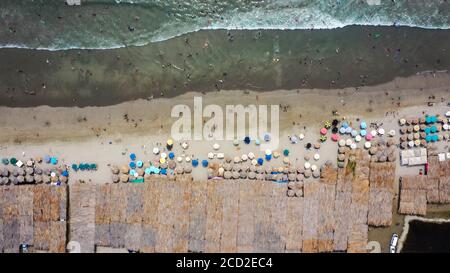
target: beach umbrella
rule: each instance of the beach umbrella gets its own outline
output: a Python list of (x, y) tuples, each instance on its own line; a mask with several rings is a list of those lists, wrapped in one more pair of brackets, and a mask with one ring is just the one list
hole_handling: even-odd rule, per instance
[(399, 120), (399, 124), (402, 126), (406, 124), (406, 119), (402, 118)]
[(160, 152), (158, 147), (154, 147), (152, 152), (154, 152), (152, 153), (156, 155), (159, 154), (159, 152)]
[(425, 138), (425, 139), (427, 143), (431, 142), (432, 138), (432, 136), (431, 135), (427, 135)]
[(167, 169), (163, 168), (165, 169), (162, 169), (160, 170), (160, 174), (165, 175), (167, 175)]
[(298, 142), (298, 138), (294, 135), (295, 136), (291, 136), (290, 139), (290, 140), (292, 144), (296, 144)]
[(162, 154), (161, 152), (160, 158), (165, 159), (167, 158), (167, 154), (163, 152)]
[(137, 174), (136, 170), (133, 169), (129, 171), (129, 175), (134, 176), (135, 176), (136, 172)]
[(128, 182), (129, 180), (129, 176), (124, 174), (123, 173), (120, 177), (120, 181), (124, 183)]
[(345, 144), (347, 145), (345, 146), (349, 146), (353, 143), (351, 139), (347, 139)]
[(376, 135), (378, 134), (377, 130), (372, 130), (370, 134), (372, 135), (372, 137), (378, 136)]
[(438, 135), (433, 135), (432, 138), (432, 142), (437, 142), (439, 139)]
[(168, 165), (169, 169), (175, 169), (176, 167), (176, 162), (172, 160), (168, 162)]
[(146, 168), (144, 171), (145, 174), (148, 175), (152, 173), (152, 169), (150, 168)]
[[(48, 164), (50, 163), (51, 159), (51, 157), (47, 155), (44, 157), (44, 162)], [(13, 164), (17, 164), (16, 163), (12, 163), (12, 159), (16, 159), (14, 158), (13, 158), (9, 161)], [(17, 162), (17, 160), (14, 161)]]
[(430, 119), (431, 123), (436, 123), (438, 119), (437, 120), (437, 116), (431, 116)]
[(24, 176), (21, 176), (21, 175), (17, 177), (17, 182), (20, 184), (24, 182), (25, 180)]
[(209, 163), (208, 162), (207, 160), (202, 160), (202, 165), (203, 167), (207, 167)]
[(373, 135), (371, 134), (367, 134), (365, 138), (367, 141), (371, 141), (373, 139)]
[(311, 169), (312, 171), (316, 171), (318, 169), (316, 165), (311, 165)]
[(426, 129), (424, 131), (427, 135), (431, 133), (431, 127), (426, 127), (428, 128), (424, 128)]
[(240, 157), (239, 156), (235, 156), (233, 160), (234, 163), (239, 163), (240, 161)]
[(256, 159), (252, 159), (251, 162), (252, 166), (256, 166), (258, 163), (258, 161)]
[(410, 141), (409, 143), (408, 141), (408, 146), (412, 148), (413, 146), (414, 148), (415, 143), (414, 145), (414, 141)]
[(389, 136), (394, 137), (396, 134), (395, 130), (390, 130), (389, 132)]
[(265, 157), (266, 161), (270, 161), (272, 157), (272, 155), (270, 154), (266, 154)]
[(289, 156), (289, 150), (288, 149), (284, 149), (283, 151), (283, 155), (285, 156)]
[(243, 160), (241, 161), (246, 161), (248, 158), (247, 154), (242, 154), (241, 158)]
[(71, 166), (74, 171), (78, 171), (78, 165), (76, 164), (72, 164), (72, 166)]
[(181, 145), (181, 146), (185, 151), (189, 146), (187, 142), (183, 142)]
[(177, 162), (181, 163), (183, 160), (184, 159), (180, 156), (178, 156), (176, 160), (177, 160)]
[(443, 127), (444, 130), (447, 131), (449, 130), (449, 125), (448, 124), (444, 124)]
[(357, 148), (357, 145), (354, 143), (353, 142), (350, 146), (350, 148), (354, 150), (355, 149)]
[(166, 146), (168, 150), (171, 150), (173, 147), (173, 139), (168, 139), (166, 142)]
[(349, 126), (348, 122), (344, 121), (346, 122), (343, 122), (342, 127), (344, 128), (348, 128)]
[(9, 159), (8, 158), (4, 158), (3, 157), (2, 162), (4, 165), (8, 165), (9, 163)]
[(271, 155), (272, 153), (273, 152), (269, 149), (266, 149), (265, 152), (266, 155)]
[(367, 125), (365, 121), (362, 121), (360, 124), (360, 128), (362, 129), (366, 129), (367, 127)]
[(213, 152), (209, 152), (208, 154), (208, 158), (211, 159), (215, 158), (214, 157), (214, 153)]
[(235, 139), (233, 141), (233, 145), (236, 146), (240, 145), (239, 144), (239, 140)]
[(324, 127), (327, 129), (331, 128), (332, 125), (331, 122), (327, 121), (324, 122)]
[(361, 130), (360, 133), (361, 136), (365, 137), (367, 135), (367, 131), (365, 130)]
[(338, 143), (340, 147), (342, 147), (346, 145), (346, 141), (343, 139), (339, 140), (339, 143)]
[(249, 152), (248, 154), (248, 158), (252, 160), (253, 158), (254, 160), (255, 156), (253, 152)]
[(131, 153), (129, 157), (130, 157), (130, 160), (135, 161), (136, 159), (136, 154), (132, 153)]
[(224, 157), (224, 153), (217, 153), (216, 156), (218, 159), (223, 159)]
[(347, 127), (345, 131), (346, 134), (352, 134), (350, 133), (354, 130), (350, 127)]
[(383, 135), (385, 134), (385, 130), (383, 128), (379, 128), (378, 130), (378, 134), (382, 136)]
[(143, 162), (142, 161), (138, 161), (137, 160), (136, 165), (138, 168), (142, 168), (143, 166)]
[(305, 162), (304, 164), (304, 168), (307, 169), (308, 169), (312, 166), (311, 165), (309, 162)]
[(260, 145), (260, 140), (259, 139), (255, 139), (255, 145)]
[(129, 167), (125, 165), (123, 165), (120, 169), (121, 173), (125, 174), (129, 172)]
[(185, 159), (186, 162), (190, 162), (191, 160), (192, 159), (188, 156), (186, 156)]
[[(131, 162), (130, 161), (129, 166), (131, 169), (135, 169), (136, 167), (136, 163), (135, 162)], [(84, 167), (83, 168), (84, 170)]]
[(414, 131), (416, 132), (420, 131), (420, 126), (419, 125), (415, 125), (413, 128)]
[(421, 141), (419, 140), (415, 140), (414, 142), (415, 146), (420, 146), (421, 145)]
[(337, 127), (333, 127), (332, 129), (332, 133), (335, 134), (339, 133), (339, 129)]
[(437, 131), (437, 127), (433, 125), (432, 127), (431, 125), (431, 133), (436, 133)]
[(355, 138), (356, 143), (357, 142), (360, 142), (362, 138), (360, 135), (357, 135)]
[(365, 142), (364, 146), (366, 149), (370, 149), (372, 145), (371, 146), (371, 142)]
[(285, 164), (288, 164), (290, 161), (288, 157), (284, 157), (283, 159), (283, 163)]
[(214, 143), (212, 147), (213, 147), (214, 150), (216, 150), (220, 149), (220, 145), (218, 143)]
[(9, 171), (7, 169), (3, 169), (0, 171), (0, 175), (4, 177), (10, 176), (9, 175)]
[(247, 144), (251, 143), (250, 142), (250, 137), (246, 136), (244, 139), (244, 143)]
[(175, 155), (174, 154), (173, 152), (169, 152), (168, 157), (170, 158), (168, 159), (173, 159)]
[(320, 158), (320, 156), (317, 152), (314, 156), (314, 160), (318, 161)]
[(257, 161), (258, 165), (263, 165), (264, 160), (262, 159), (264, 158), (258, 158)]
[(352, 130), (351, 135), (353, 136), (351, 137), (356, 137), (358, 135), (358, 131), (356, 130)]
[(332, 121), (332, 126), (336, 127), (339, 123), (339, 120), (335, 119)]
[(327, 134), (328, 130), (326, 128), (322, 128), (320, 131), (320, 134), (325, 135)]
[(331, 138), (334, 142), (337, 142), (339, 139), (339, 135), (335, 134), (333, 134), (332, 133)]
[(299, 139), (302, 140), (306, 137), (305, 136), (304, 134), (299, 134)]
[(271, 136), (270, 138), (270, 134), (266, 133), (264, 135), (264, 141), (268, 142), (269, 140), (270, 142)]
[(52, 157), (50, 161), (52, 163), (50, 164), (56, 165), (58, 163), (58, 159), (56, 157)]
[(273, 151), (273, 156), (274, 158), (278, 158), (280, 155), (281, 154), (277, 151), (275, 151), (274, 153)]

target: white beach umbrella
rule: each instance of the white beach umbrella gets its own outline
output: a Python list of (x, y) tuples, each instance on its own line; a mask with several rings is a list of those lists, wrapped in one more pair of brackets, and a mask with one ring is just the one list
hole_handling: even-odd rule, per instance
[(178, 159), (177, 160), (178, 162), (182, 162), (183, 160), (184, 159), (180, 156), (176, 158)]
[(256, 166), (258, 163), (256, 159), (253, 159), (251, 162), (252, 165)]
[(286, 164), (288, 164), (290, 162), (288, 157), (284, 157), (283, 159), (283, 163)]
[(233, 145), (236, 146), (240, 145), (239, 144), (239, 140), (238, 139), (234, 139), (233, 141)]
[(167, 154), (165, 153), (161, 153), (160, 157), (164, 159), (167, 158)]
[(376, 130), (373, 130), (372, 129), (371, 134), (373, 137), (377, 136), (378, 132)]
[(316, 165), (312, 165), (311, 168), (312, 172), (313, 171), (317, 170), (317, 166)]
[(341, 147), (342, 147), (346, 145), (346, 141), (343, 139), (339, 140), (338, 146), (339, 145)]
[(187, 149), (189, 146), (187, 142), (183, 142), (181, 145), (181, 146), (183, 149)]
[(300, 135), (299, 133), (299, 139), (302, 140), (305, 138), (305, 135), (301, 133)]
[(243, 160), (241, 161), (246, 161), (248, 158), (247, 154), (242, 154), (241, 158)]
[(346, 146), (351, 146), (352, 142), (353, 143), (351, 139), (347, 139), (346, 142)]
[(447, 112), (446, 113), (446, 117), (450, 117), (450, 111), (449, 111)]
[(444, 124), (443, 127), (443, 129), (447, 131), (448, 129), (449, 131), (449, 125), (448, 124)]
[(304, 168), (307, 169), (308, 169), (312, 166), (311, 165), (309, 162), (305, 162), (304, 164)]
[(214, 153), (213, 152), (209, 152), (208, 154), (208, 158), (211, 159), (215, 158), (214, 157)]
[(415, 144), (414, 141), (409, 141), (408, 144), (408, 146), (412, 148), (412, 146), (413, 148)]
[(266, 155), (271, 155), (272, 153), (273, 152), (269, 149), (266, 149), (265, 152)]
[(249, 152), (248, 154), (248, 158), (252, 160), (253, 160), (255, 156), (253, 152)]
[(366, 149), (370, 149), (372, 145), (371, 146), (371, 142), (365, 142), (364, 146)]
[(357, 148), (357, 145), (354, 143), (353, 142), (350, 146), (350, 148), (354, 150), (355, 149)]
[(153, 153), (156, 155), (160, 153), (158, 152), (160, 152), (158, 147), (154, 147), (153, 149)]
[(274, 158), (278, 158), (280, 155), (281, 154), (277, 151), (275, 151), (274, 153), (273, 151), (273, 156)]
[(380, 135), (384, 135), (385, 134), (385, 130), (383, 128), (379, 128), (378, 130), (378, 134)]
[(396, 135), (396, 131), (394, 130), (390, 130), (389, 133), (390, 136), (393, 137)]
[(185, 160), (186, 162), (190, 162), (191, 160), (192, 159), (188, 156), (184, 158), (186, 159)]
[(240, 161), (240, 157), (236, 156), (234, 158), (234, 162), (237, 163), (241, 162)]
[(224, 153), (217, 153), (217, 155), (216, 155), (218, 159), (223, 159), (224, 157)]
[(213, 145), (213, 149), (216, 150), (220, 149), (220, 145), (218, 143), (214, 143)]
[(320, 156), (317, 152), (314, 156), (314, 160), (316, 160), (316, 161), (320, 159)]
[(402, 126), (406, 124), (406, 119), (403, 118), (399, 120), (400, 125)]
[(57, 176), (56, 175), (56, 173), (55, 172), (51, 172), (50, 176), (53, 177)]
[(360, 135), (357, 135), (355, 138), (356, 143), (357, 142), (360, 142), (362, 138)]

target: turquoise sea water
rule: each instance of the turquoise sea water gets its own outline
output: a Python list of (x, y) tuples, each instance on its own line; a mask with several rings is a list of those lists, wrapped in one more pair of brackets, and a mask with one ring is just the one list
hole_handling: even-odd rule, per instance
[(213, 0), (81, 0), (82, 6), (67, 6), (64, 0), (1, 0), (0, 8), (0, 47), (14, 47), (55, 50), (60, 49), (81, 48), (98, 49), (115, 48), (133, 45), (141, 46), (153, 42), (166, 40), (180, 35), (204, 29), (330, 29), (353, 25), (413, 26), (423, 28), (439, 28), (448, 29), (450, 25), (450, 1), (440, 0), (285, 0), (229, 0), (225, 1)]

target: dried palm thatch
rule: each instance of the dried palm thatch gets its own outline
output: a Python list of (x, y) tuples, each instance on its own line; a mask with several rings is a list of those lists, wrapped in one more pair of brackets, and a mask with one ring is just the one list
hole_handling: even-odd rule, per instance
[(424, 176), (408, 176), (402, 178), (401, 186), (400, 197), (399, 213), (406, 214), (421, 215), (425, 215), (426, 213), (427, 206), (426, 191), (423, 186), (424, 182)]
[(371, 163), (370, 168), (371, 169), (369, 178), (370, 184), (370, 197), (369, 201), (368, 224), (372, 226), (390, 226), (392, 222), (392, 212), (394, 193), (395, 171), (395, 164), (390, 162), (388, 163)]

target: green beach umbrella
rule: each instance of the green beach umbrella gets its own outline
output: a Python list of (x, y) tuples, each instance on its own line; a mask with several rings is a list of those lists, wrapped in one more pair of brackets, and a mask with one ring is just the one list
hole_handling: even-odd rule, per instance
[(10, 163), (14, 165), (19, 161), (15, 158), (13, 156), (10, 160)]

